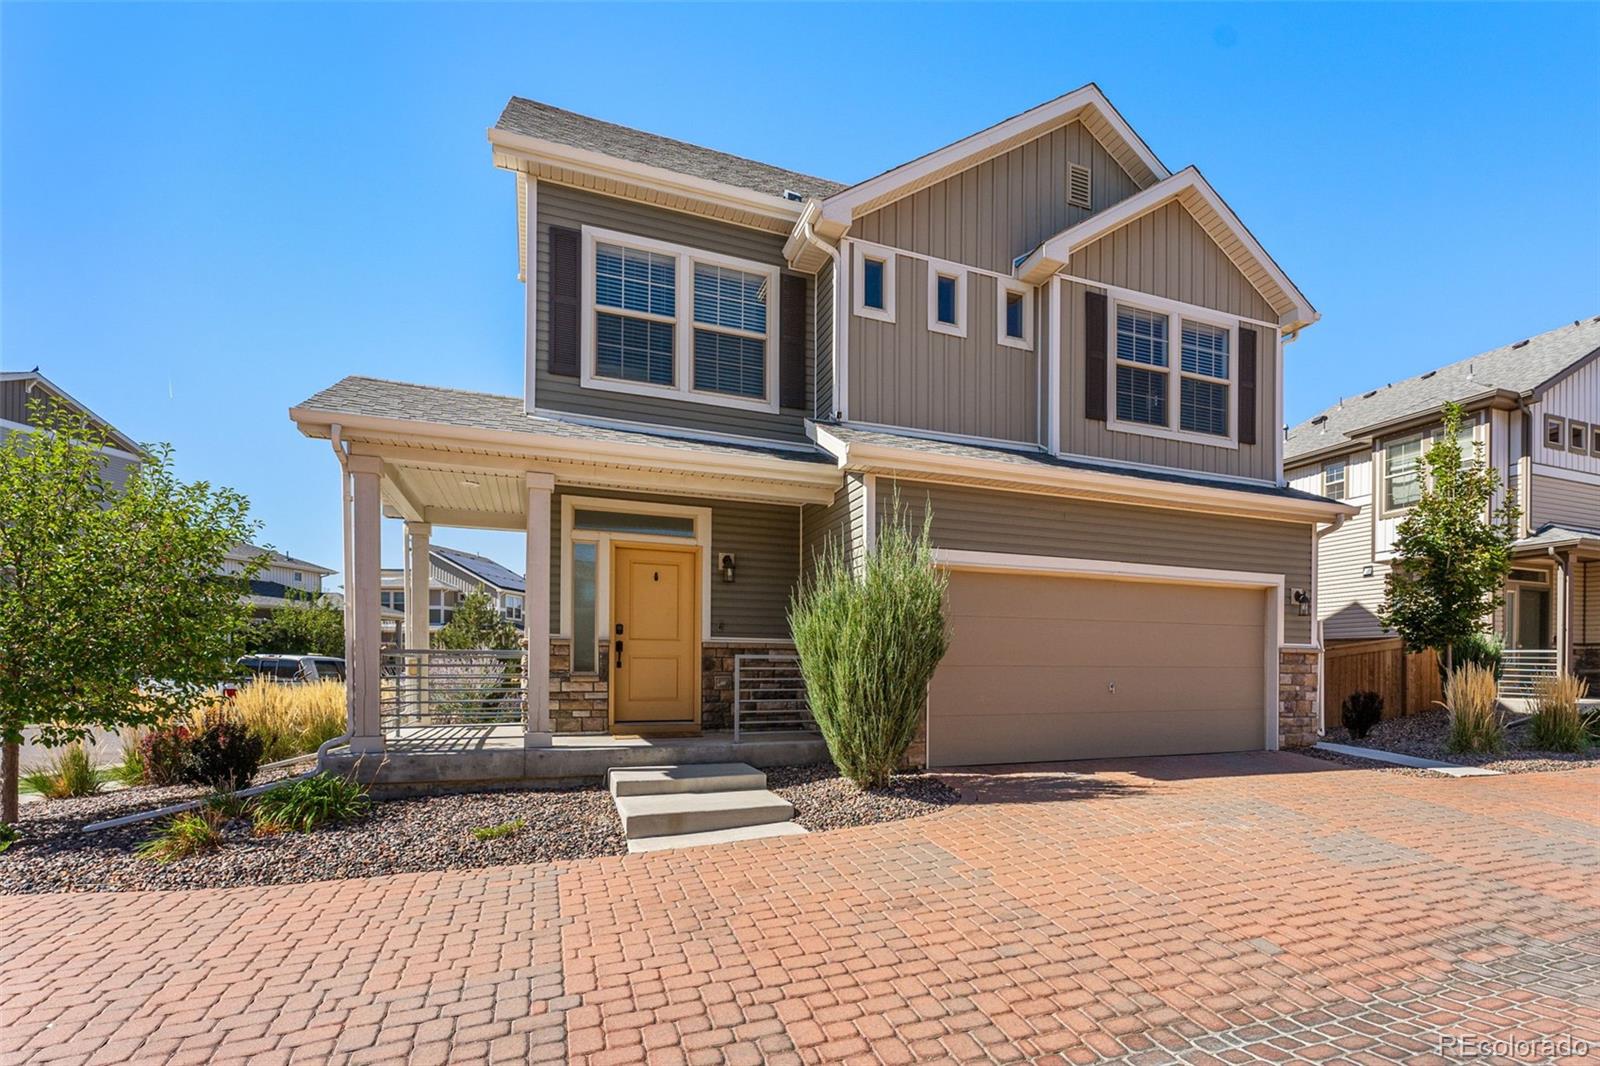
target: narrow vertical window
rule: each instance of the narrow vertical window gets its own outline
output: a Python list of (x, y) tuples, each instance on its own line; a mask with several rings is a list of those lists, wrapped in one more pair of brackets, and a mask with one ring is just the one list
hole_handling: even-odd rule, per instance
[(880, 311), (885, 310), (884, 260), (868, 257), (864, 259), (863, 272), (863, 304), (867, 307)]
[(596, 576), (597, 544), (593, 542), (574, 541), (572, 545), (573, 635), (572, 670), (579, 673), (593, 673), (596, 669), (597, 648), (596, 617)]
[(937, 317), (939, 322), (951, 325), (957, 325), (956, 301), (957, 297), (957, 278), (947, 275), (940, 275), (937, 279)]
[(1005, 299), (1005, 328), (1006, 336), (1015, 339), (1023, 339), (1025, 335), (1024, 312), (1024, 294), (1013, 292), (1007, 292)]

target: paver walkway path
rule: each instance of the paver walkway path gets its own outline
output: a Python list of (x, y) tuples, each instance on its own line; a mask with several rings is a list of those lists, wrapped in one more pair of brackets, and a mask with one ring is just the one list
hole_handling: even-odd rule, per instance
[(912, 822), (778, 840), (551, 865), (279, 887), (158, 893), (0, 897), (0, 1062), (523, 1062), (1071, 1061), (1451, 1061), (1474, 1039), (1548, 1041), (1500, 1048), (1507, 1060), (1546, 1061), (1586, 1039), (1600, 1056), (1600, 770), (1453, 780), (1352, 770), (1283, 753), (1097, 764), (1095, 773), (962, 777), (973, 802)]

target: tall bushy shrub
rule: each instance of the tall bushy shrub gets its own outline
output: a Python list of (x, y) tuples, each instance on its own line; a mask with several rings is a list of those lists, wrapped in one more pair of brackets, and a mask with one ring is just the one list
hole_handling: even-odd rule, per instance
[(1497, 684), (1492, 671), (1479, 665), (1467, 664), (1454, 669), (1445, 686), (1445, 704), (1449, 714), (1450, 729), (1447, 744), (1450, 751), (1461, 753), (1484, 753), (1501, 751), (1504, 745), (1504, 724), (1499, 713)]
[(812, 712), (839, 770), (859, 787), (870, 788), (887, 783), (918, 731), (929, 681), (949, 643), (943, 608), (947, 577), (934, 566), (930, 534), (931, 512), (925, 515), (920, 532), (914, 531), (897, 498), (872, 547), (854, 567), (837, 542), (830, 542), (816, 560), (816, 568), (791, 601), (789, 617)]
[(1564, 674), (1543, 680), (1535, 688), (1535, 712), (1530, 722), (1529, 739), (1533, 747), (1542, 750), (1575, 753), (1584, 751), (1588, 745), (1587, 729), (1579, 710), (1580, 702), (1586, 698), (1588, 687), (1585, 681), (1571, 674)]
[(1356, 691), (1347, 696), (1341, 705), (1341, 721), (1352, 737), (1358, 739), (1365, 738), (1373, 727), (1381, 720), (1384, 702), (1378, 693), (1370, 691)]
[[(1470, 663), (1489, 669), (1498, 679), (1503, 655), (1503, 644), (1498, 637), (1491, 633), (1479, 631), (1453, 643), (1451, 657), (1456, 666)], [(1444, 659), (1440, 658), (1440, 671), (1444, 672)]]
[(237, 719), (224, 713), (214, 711), (207, 714), (200, 729), (194, 733), (189, 745), (183, 774), (185, 781), (218, 789), (242, 789), (249, 785), (259, 767), (263, 751), (263, 741)]

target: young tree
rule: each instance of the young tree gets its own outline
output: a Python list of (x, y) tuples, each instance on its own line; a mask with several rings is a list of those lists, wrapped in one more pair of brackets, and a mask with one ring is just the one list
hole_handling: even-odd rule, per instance
[(450, 620), (433, 636), (432, 647), (449, 650), (514, 649), (520, 646), (521, 636), (517, 628), (496, 611), (488, 595), (480, 590), (473, 590), (456, 608)]
[(1444, 433), (1419, 460), (1420, 497), (1397, 530), (1392, 567), (1386, 582), (1385, 601), (1379, 606), (1379, 620), (1400, 634), (1409, 651), (1437, 650), (1449, 671), (1453, 665), (1452, 646), (1478, 631), (1485, 617), (1502, 601), (1501, 592), (1511, 564), (1511, 546), (1516, 538), (1520, 511), (1509, 494), (1499, 508), (1493, 508), (1493, 498), (1501, 484), (1498, 473), (1485, 460), (1481, 444), (1474, 447), (1472, 458), (1465, 458), (1459, 435), (1463, 413), (1456, 403), (1444, 408)]
[(37, 726), (40, 742), (53, 747), (86, 737), (91, 730), (150, 724), (192, 707), (231, 672), (235, 643), (248, 623), (236, 583), (215, 578), (230, 546), (255, 534), (244, 496), (203, 482), (183, 485), (172, 474), (170, 447), (152, 446), (118, 492), (105, 478), (104, 433), (83, 419), (39, 405), (32, 412), (36, 431), (15, 431), (0, 442), (0, 738), (4, 752), (0, 823), (13, 824), (18, 818), (18, 752), (24, 729)]
[(292, 589), (286, 603), (272, 610), (268, 617), (255, 623), (250, 634), (248, 651), (264, 653), (302, 654), (342, 657), (344, 653), (344, 628), (343, 611), (325, 600), (294, 593)]

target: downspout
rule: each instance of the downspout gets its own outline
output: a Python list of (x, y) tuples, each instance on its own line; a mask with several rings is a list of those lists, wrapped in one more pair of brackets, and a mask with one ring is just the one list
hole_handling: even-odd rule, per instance
[[(815, 235), (812, 225), (812, 218), (818, 209), (816, 200), (812, 200), (802, 215), (799, 225), (800, 235), (806, 243), (824, 252), (832, 260), (834, 284), (833, 300), (835, 317), (837, 321), (839, 303), (841, 296), (838, 290), (841, 272), (839, 251)], [(835, 410), (829, 412), (830, 419), (836, 413), (840, 371), (838, 353), (841, 340), (835, 327), (832, 343), (833, 379), (831, 405)], [(815, 399), (813, 399), (813, 415), (815, 415)]]
[(345, 733), (320, 744), (317, 753), (317, 766), (321, 768), (323, 755), (332, 748), (348, 743), (353, 734), (349, 711), (353, 703), (353, 680), (349, 666), (352, 656), (352, 641), (350, 579), (353, 552), (352, 539), (352, 524), (349, 519), (353, 506), (353, 490), (347, 468), (348, 446), (342, 441), (342, 426), (333, 422), (330, 426), (330, 444), (339, 463), (341, 474), (341, 523), (343, 542), (344, 589), (343, 604), (346, 713), (347, 727)]
[(1316, 732), (1319, 737), (1325, 736), (1326, 703), (1325, 684), (1325, 666), (1326, 650), (1322, 630), (1322, 620), (1317, 616), (1320, 606), (1319, 574), (1315, 571), (1320, 570), (1320, 543), (1323, 538), (1341, 528), (1349, 516), (1340, 514), (1325, 528), (1314, 529), (1314, 555), (1318, 560), (1313, 569), (1313, 586), (1312, 607), (1313, 611), (1312, 640), (1318, 651), (1317, 672), (1317, 723)]

